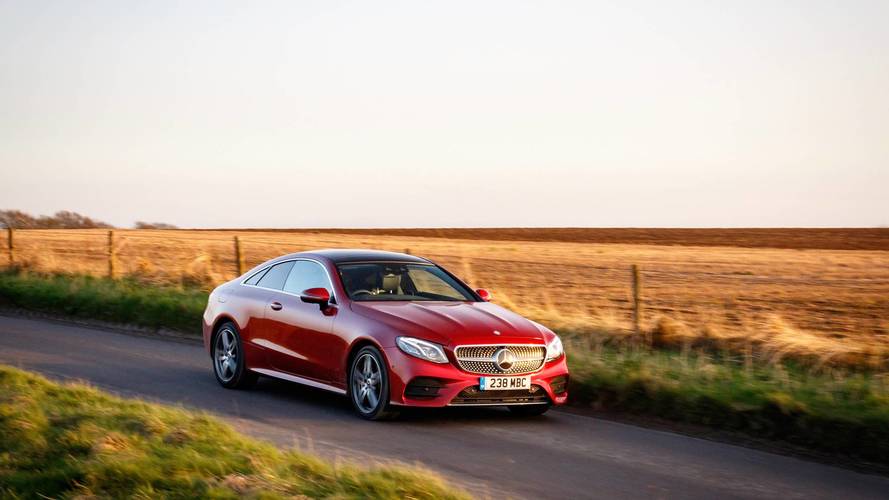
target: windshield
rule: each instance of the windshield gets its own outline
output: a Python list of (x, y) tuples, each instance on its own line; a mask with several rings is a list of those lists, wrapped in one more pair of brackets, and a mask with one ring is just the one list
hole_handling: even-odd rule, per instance
[(344, 288), (351, 299), (357, 301), (476, 301), (470, 291), (440, 268), (430, 264), (386, 263), (356, 263), (337, 266)]

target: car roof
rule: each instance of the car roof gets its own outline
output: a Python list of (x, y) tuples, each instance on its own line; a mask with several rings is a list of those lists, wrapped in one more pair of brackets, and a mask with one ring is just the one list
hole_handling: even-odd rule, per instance
[(322, 249), (302, 252), (289, 255), (286, 257), (312, 257), (310, 256), (326, 258), (335, 264), (353, 262), (372, 262), (376, 261), (395, 262), (429, 263), (427, 259), (403, 253), (366, 249)]

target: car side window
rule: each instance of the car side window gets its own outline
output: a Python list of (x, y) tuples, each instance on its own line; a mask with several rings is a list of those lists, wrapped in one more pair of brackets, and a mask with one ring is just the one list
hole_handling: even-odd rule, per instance
[(249, 285), (256, 285), (263, 276), (268, 269), (263, 269), (253, 275), (244, 282), (244, 284)]
[(290, 261), (277, 264), (269, 269), (262, 278), (258, 281), (257, 286), (273, 289), (281, 290), (294, 263), (293, 261)]
[(327, 274), (321, 265), (315, 262), (309, 261), (296, 261), (288, 277), (284, 286), (284, 291), (298, 295), (307, 289), (314, 288), (326, 288), (328, 292), (332, 292), (331, 285)]

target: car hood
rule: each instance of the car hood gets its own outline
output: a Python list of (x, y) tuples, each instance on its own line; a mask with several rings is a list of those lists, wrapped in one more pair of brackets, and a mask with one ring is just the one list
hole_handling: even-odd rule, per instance
[(495, 304), (483, 302), (389, 302), (352, 302), (351, 309), (358, 314), (381, 323), (401, 335), (417, 337), (451, 347), (466, 343), (545, 343), (544, 333), (537, 324)]

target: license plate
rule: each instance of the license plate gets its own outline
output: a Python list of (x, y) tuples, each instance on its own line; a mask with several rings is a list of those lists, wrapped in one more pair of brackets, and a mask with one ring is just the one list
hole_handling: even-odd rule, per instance
[(531, 381), (531, 376), (526, 376), (524, 377), (480, 377), (480, 390), (484, 391), (499, 390), (525, 390), (530, 389)]

